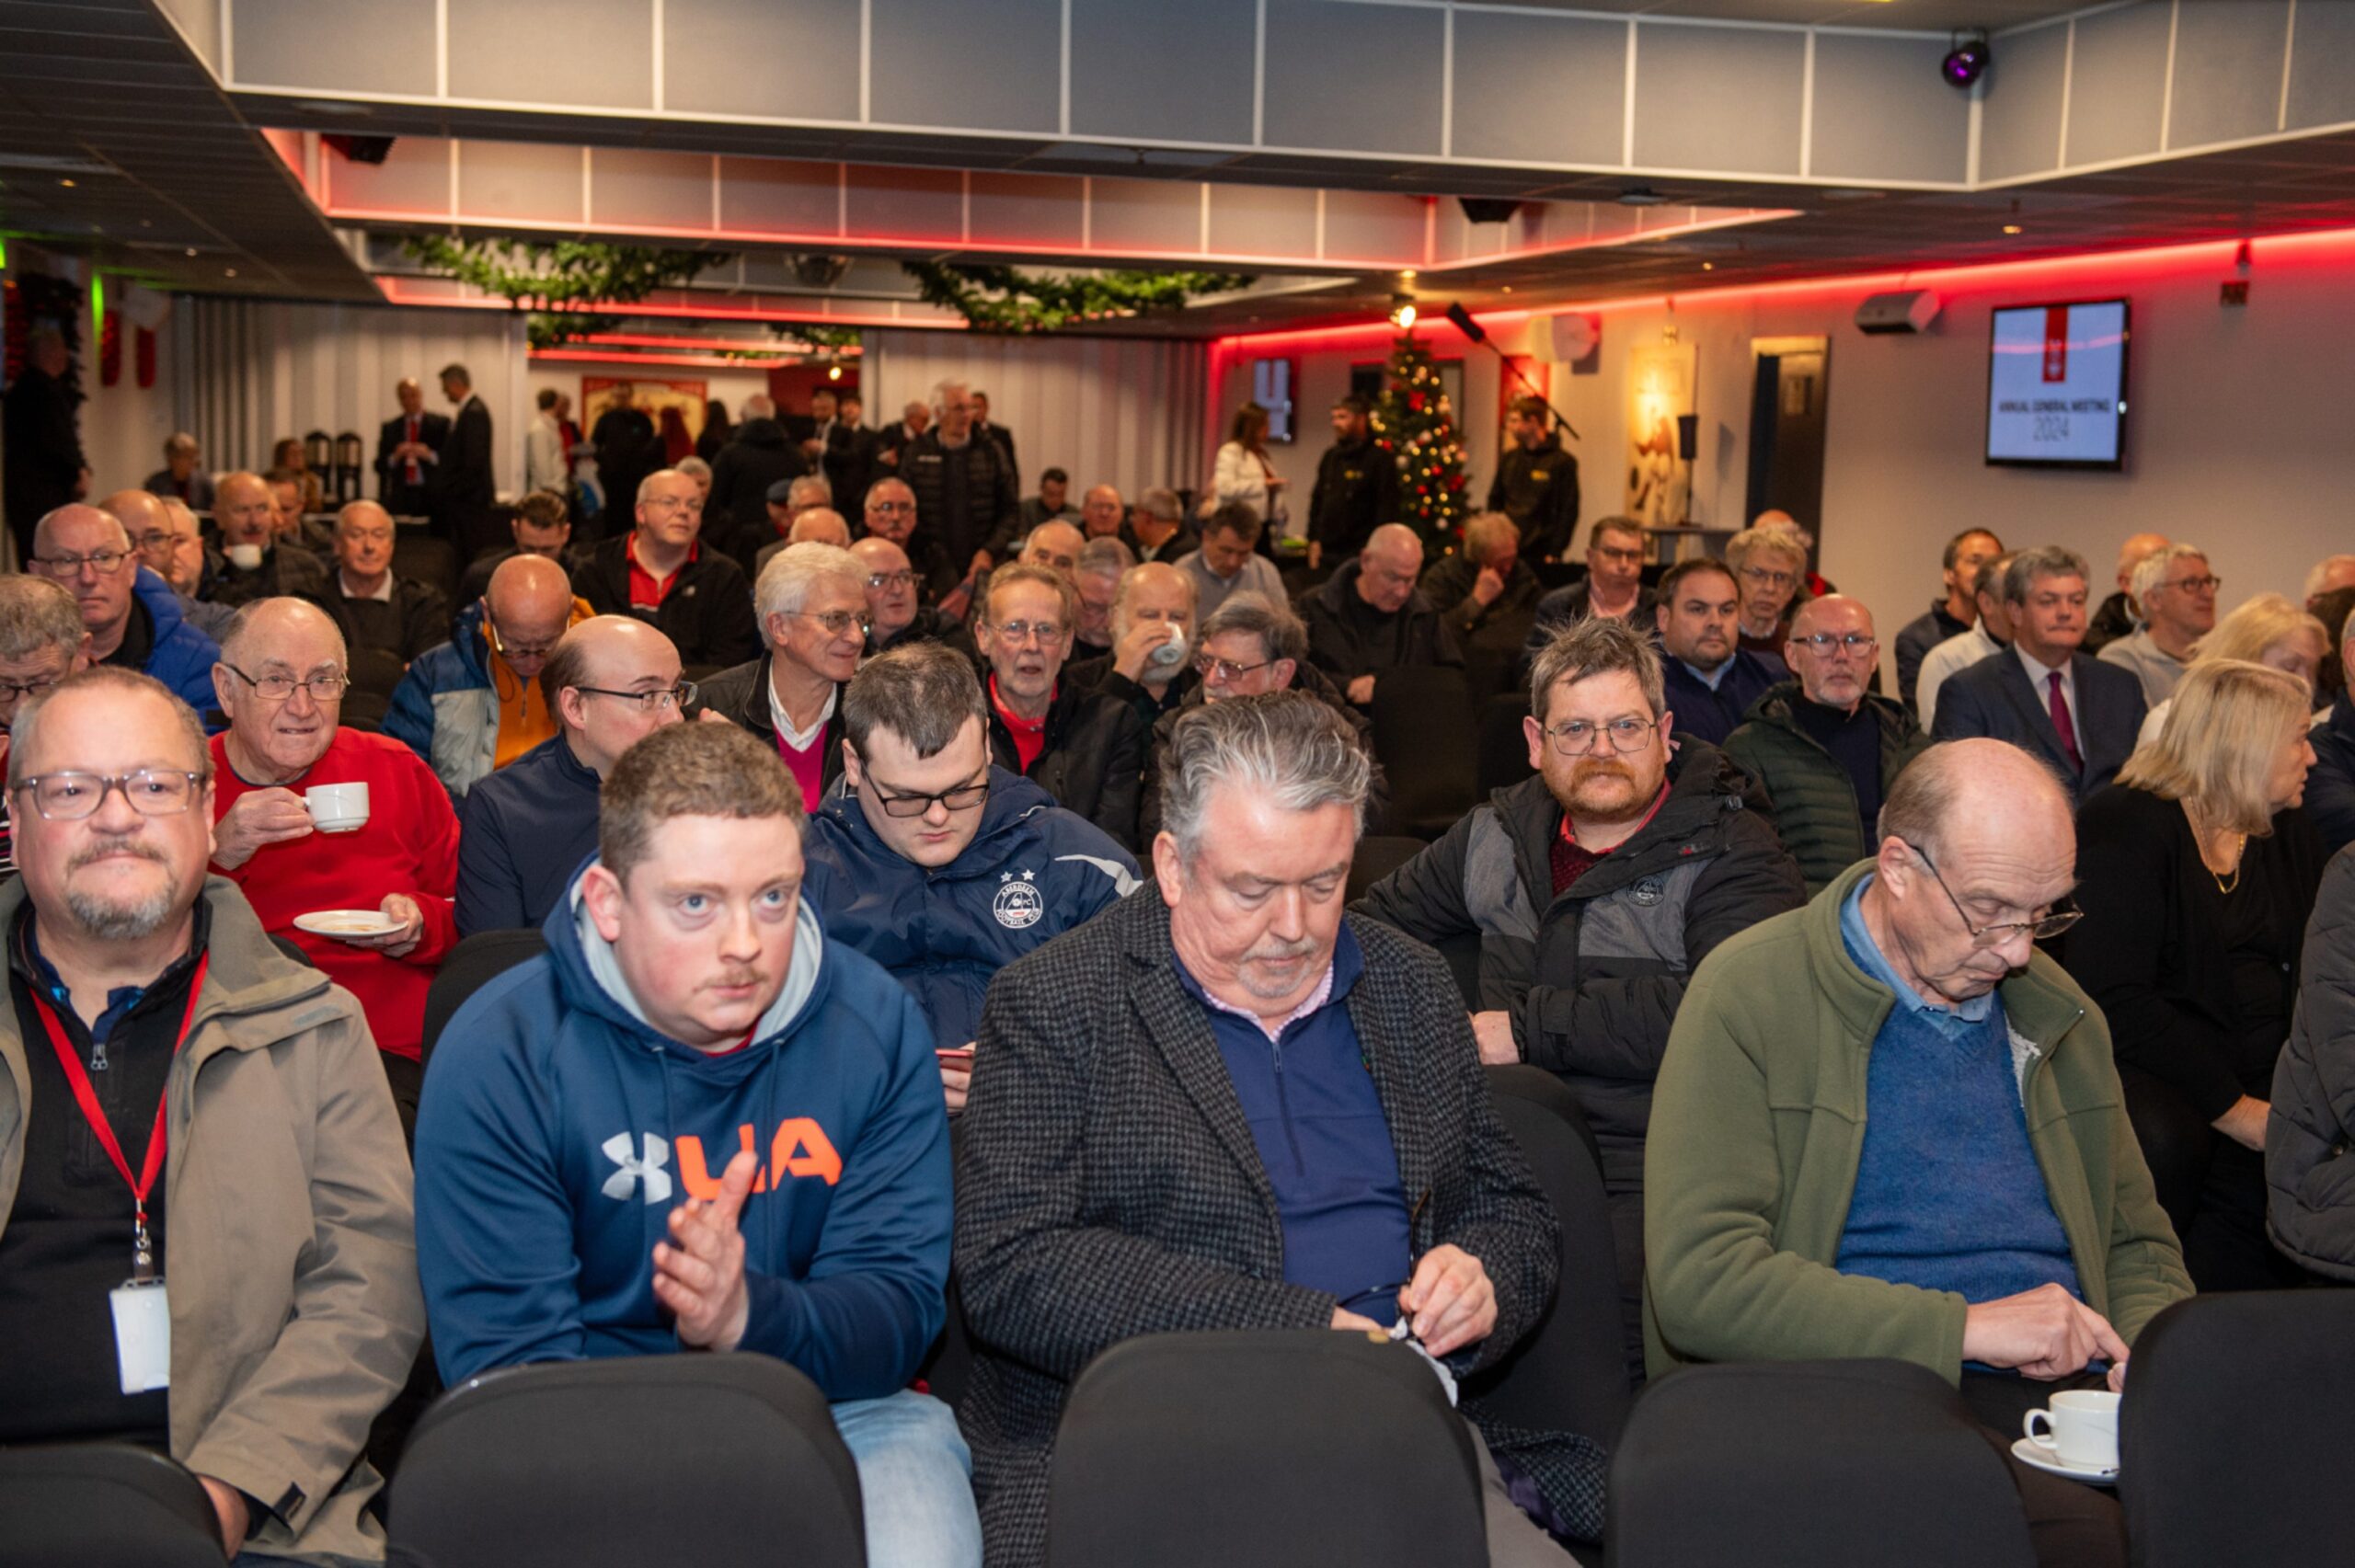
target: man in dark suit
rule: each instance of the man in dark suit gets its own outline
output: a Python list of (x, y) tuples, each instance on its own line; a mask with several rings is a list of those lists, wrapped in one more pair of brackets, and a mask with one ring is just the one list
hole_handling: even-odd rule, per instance
[[(1555, 1287), (1557, 1242), (1544, 1198), (1492, 1111), (1466, 1015), (1444, 966), (1429, 948), (1342, 910), (1368, 781), (1367, 760), (1348, 723), (1314, 695), (1281, 692), (1198, 707), (1173, 727), (1163, 830), (1152, 846), (1155, 884), (999, 971), (983, 1008), (959, 1155), (955, 1257), (978, 1357), (965, 1407), (989, 1562), (1000, 1568), (1040, 1562), (1046, 1526), (1049, 1450), (1070, 1381), (1102, 1349), (1141, 1333), (1231, 1329), (1377, 1330), (1404, 1317), (1426, 1351), (1462, 1374), (1498, 1363), (1540, 1320)], [(1482, 1471), (1491, 1562), (1564, 1565), (1570, 1560), (1510, 1501), (1490, 1454), (1496, 1447), (1579, 1535), (1600, 1533), (1603, 1454), (1583, 1436), (1487, 1429), (1476, 1401), (1465, 1402)], [(1317, 1107), (1304, 1132), (1293, 1108)]]
[(590, 430), (604, 504), (596, 521), (585, 532), (590, 538), (616, 538), (630, 532), (638, 489), (645, 478), (663, 464), (663, 452), (651, 418), (634, 404), (634, 388), (626, 382), (615, 383), (610, 390), (611, 402)]
[(1020, 489), (1018, 461), (1016, 456), (1014, 437), (1008, 429), (992, 420), (989, 396), (985, 392), (975, 390), (971, 395), (974, 432), (989, 441), (1002, 452), (1005, 465), (1013, 475), (1017, 494)]
[(470, 374), (463, 364), (446, 365), (440, 377), (442, 392), (458, 412), (439, 466), (441, 482), (434, 513), (436, 532), (454, 544), (463, 561), (502, 544), (490, 514), (497, 497), (493, 469), (493, 428), (488, 406), (473, 391)]
[(2077, 804), (2111, 781), (2133, 750), (2147, 709), (2142, 684), (2132, 673), (2081, 652), (2086, 629), (2087, 568), (2083, 557), (2057, 545), (2019, 552), (2005, 572), (2002, 595), (2012, 620), (2012, 646), (1949, 678), (1939, 690), (1933, 732), (1936, 740), (1988, 736), (2019, 746), (2054, 766)]
[(5, 495), (6, 518), (15, 537), (18, 567), (33, 557), (32, 532), (42, 516), (87, 495), (90, 478), (79, 436), (75, 409), (80, 397), (66, 383), (72, 361), (62, 331), (43, 325), (30, 332), (26, 363), (0, 405), (0, 425), (4, 425), (5, 470), (0, 470), (0, 495)]
[(375, 463), (380, 498), (387, 510), (396, 516), (427, 516), (430, 511), (442, 452), (451, 437), (450, 418), (426, 410), (420, 383), (407, 377), (396, 385), (401, 414), (383, 423)]

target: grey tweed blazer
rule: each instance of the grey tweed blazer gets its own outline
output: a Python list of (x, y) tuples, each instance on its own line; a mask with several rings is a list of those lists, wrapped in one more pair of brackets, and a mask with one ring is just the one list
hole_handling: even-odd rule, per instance
[[(1201, 1005), (1183, 990), (1174, 968), (1168, 909), (1151, 886), (999, 971), (986, 997), (957, 1173), (955, 1260), (977, 1360), (959, 1414), (971, 1449), (991, 1568), (1037, 1563), (1043, 1555), (1051, 1444), (1069, 1384), (1097, 1354), (1125, 1338), (1160, 1332), (1328, 1326), (1335, 1298), (1285, 1282), (1277, 1204)], [(1347, 1001), (1390, 1124), (1404, 1190), (1423, 1201), (1411, 1237), (1416, 1254), (1450, 1242), (1482, 1260), (1498, 1291), (1498, 1328), (1476, 1350), (1475, 1368), (1501, 1358), (1541, 1315), (1555, 1288), (1558, 1247), (1552, 1209), (1493, 1113), (1465, 1013), (1445, 963), (1429, 948), (1378, 922), (1350, 916), (1366, 967)]]

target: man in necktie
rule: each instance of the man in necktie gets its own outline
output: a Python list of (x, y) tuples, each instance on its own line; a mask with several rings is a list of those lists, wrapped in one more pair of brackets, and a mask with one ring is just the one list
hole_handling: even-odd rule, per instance
[(426, 410), (420, 383), (412, 377), (398, 382), (396, 394), (402, 412), (381, 426), (376, 468), (382, 503), (395, 517), (426, 515), (442, 451), (453, 429), (450, 418)]

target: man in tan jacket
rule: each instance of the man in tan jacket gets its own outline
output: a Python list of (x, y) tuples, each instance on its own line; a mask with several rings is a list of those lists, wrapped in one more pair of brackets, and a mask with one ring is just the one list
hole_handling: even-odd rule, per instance
[(195, 1473), (213, 1503), (229, 1558), (381, 1559), (384, 1533), (360, 1512), (381, 1481), (362, 1457), (372, 1422), (405, 1382), (425, 1322), (413, 1246), (410, 1168), (367, 1022), (350, 994), (278, 953), (233, 885), (207, 875), (213, 781), (195, 714), (148, 677), (104, 667), (75, 676), (18, 711), (6, 778), (22, 876), (0, 890), (11, 1002), (0, 1012), (0, 1443), (109, 1440), (164, 1449)]

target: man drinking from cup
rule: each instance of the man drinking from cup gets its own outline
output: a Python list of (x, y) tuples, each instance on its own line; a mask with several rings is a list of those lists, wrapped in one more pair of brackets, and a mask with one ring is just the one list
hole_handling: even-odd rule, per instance
[[(339, 727), (339, 711), (348, 680), (345, 644), (334, 622), (312, 603), (270, 598), (248, 605), (233, 621), (213, 673), (215, 694), (231, 723), (211, 744), (218, 772), (213, 868), (241, 887), (270, 934), (293, 939), (321, 970), (356, 995), (367, 1013), (407, 1127), (414, 1124), (425, 997), (434, 972), (456, 935), (453, 912), (459, 830), (447, 793), (425, 762), (399, 741)], [(327, 920), (296, 926), (297, 917), (332, 915)]]

